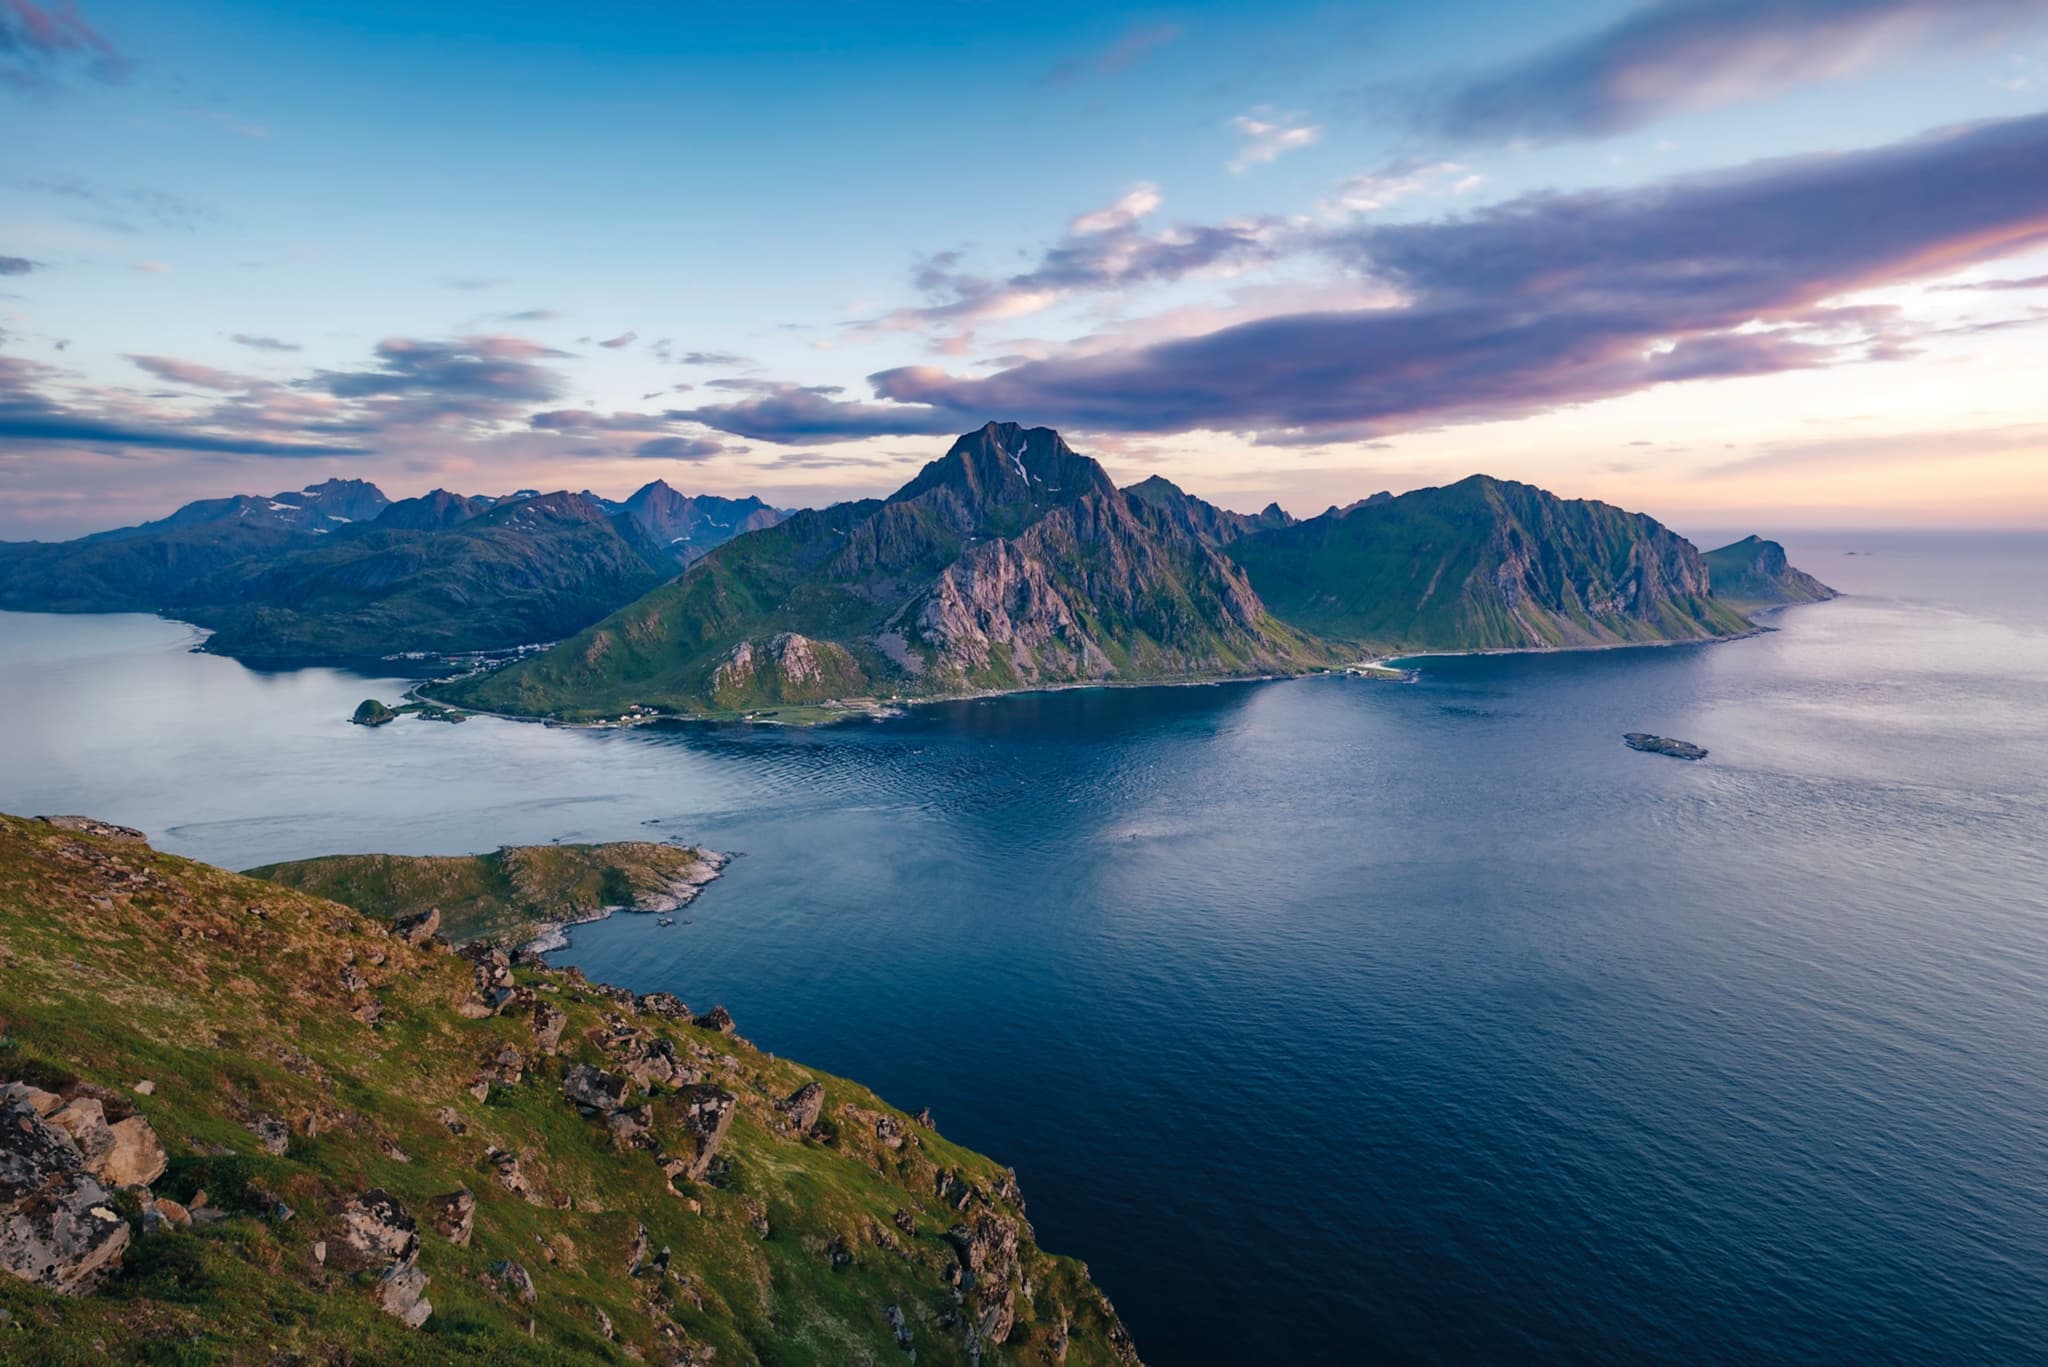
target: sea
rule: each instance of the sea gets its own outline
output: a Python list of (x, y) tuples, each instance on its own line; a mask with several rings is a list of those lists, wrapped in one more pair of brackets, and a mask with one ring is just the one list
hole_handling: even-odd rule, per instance
[[(1844, 591), (1838, 600), (1771, 613), (1767, 634), (1710, 646), (1417, 659), (1414, 683), (1334, 677), (1207, 686), (1070, 690), (917, 707), (898, 717), (809, 728), (688, 724), (593, 732), (495, 720), (348, 725), (360, 699), (396, 700), (404, 682), (322, 669), (264, 673), (193, 651), (195, 629), (147, 616), (0, 615), (0, 811), (83, 813), (143, 828), (160, 848), (232, 867), (333, 852), (472, 853), (505, 844), (672, 837), (735, 853), (729, 872), (669, 927), (635, 915), (578, 928), (558, 959), (609, 982), (727, 1007), (760, 1046), (865, 1083), (1017, 1170), (1042, 1245), (1086, 1260), (1151, 1363), (1588, 1362), (2040, 1362), (2048, 1359), (2048, 537), (1831, 534), (1789, 538), (1793, 561)], [(1697, 764), (1626, 748), (1631, 730), (1707, 746)]]

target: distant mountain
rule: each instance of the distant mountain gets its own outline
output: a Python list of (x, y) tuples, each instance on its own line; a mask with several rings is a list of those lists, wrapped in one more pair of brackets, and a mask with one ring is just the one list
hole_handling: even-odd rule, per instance
[(1596, 502), (1562, 499), (1527, 484), (1475, 475), (1452, 485), (1372, 500), (1244, 539), (1230, 549), (1263, 599), (1282, 619), (1325, 638), (1383, 650), (1538, 648), (1714, 638), (1750, 629), (1738, 610), (1715, 597), (1702, 556), (1688, 541), (1648, 517)]
[(580, 493), (467, 496), (443, 490), (393, 503), (363, 480), (333, 480), (271, 497), (239, 496), (190, 503), (164, 519), (66, 542), (0, 544), (0, 608), (48, 611), (163, 611), (214, 629), (208, 649), (245, 659), (277, 662), (375, 657), (404, 651), (492, 649), (557, 639), (596, 620), (671, 576), (702, 549), (784, 515), (756, 499), (684, 498), (657, 480), (621, 504)]
[(682, 576), (539, 658), (448, 690), (478, 706), (530, 713), (597, 714), (637, 701), (695, 711), (727, 711), (885, 694), (934, 695), (1099, 680), (1206, 677), (1298, 670), (1325, 660), (1327, 651), (1270, 615), (1219, 546), (1236, 531), (1231, 519), (1167, 486), (1138, 495), (1118, 490), (1098, 463), (1076, 453), (1051, 429), (992, 423), (965, 436), (892, 496), (806, 513), (712, 551)]
[(1836, 591), (1810, 575), (1791, 566), (1781, 544), (1754, 535), (1704, 554), (1716, 596), (1751, 610), (1759, 607), (1822, 601), (1836, 596)]
[(1690, 543), (1644, 515), (1482, 476), (1397, 497), (1382, 493), (1300, 523), (1273, 505), (1255, 516), (1221, 510), (1157, 476), (1123, 490), (1051, 430), (993, 423), (963, 437), (892, 496), (808, 512), (706, 554), (681, 576), (539, 656), (441, 690), (451, 701), (499, 711), (580, 718), (612, 714), (634, 703), (709, 715), (876, 697), (926, 697), (1065, 683), (1189, 679), (1294, 672), (1350, 661), (1368, 652), (1556, 647), (1711, 639), (1749, 631), (1748, 619), (1715, 592), (1706, 562)]
[(736, 535), (772, 526), (789, 516), (788, 511), (772, 507), (755, 496), (733, 499), (712, 495), (689, 496), (678, 492), (658, 479), (635, 492), (620, 505), (636, 526), (648, 537), (685, 565)]

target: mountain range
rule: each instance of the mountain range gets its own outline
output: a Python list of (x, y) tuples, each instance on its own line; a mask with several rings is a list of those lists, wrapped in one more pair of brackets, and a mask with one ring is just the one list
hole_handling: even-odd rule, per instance
[(1832, 592), (1785, 563), (1782, 548), (1755, 538), (1707, 555), (1650, 517), (1485, 476), (1396, 496), (1384, 493), (1299, 521), (1273, 505), (1252, 516), (1219, 509), (1157, 476), (1123, 489), (1052, 430), (996, 422), (963, 436), (893, 495), (808, 511), (714, 549), (677, 576), (537, 656), (434, 689), (436, 698), (507, 713), (588, 720), (639, 706), (713, 715), (883, 697), (930, 697), (1075, 683), (1189, 680), (1305, 672), (1398, 652), (1543, 648), (1719, 639), (1754, 630), (1746, 612), (1774, 602), (1808, 601)]
[(335, 479), (271, 497), (238, 496), (191, 503), (162, 519), (61, 543), (0, 543), (0, 609), (67, 612), (160, 611), (214, 629), (207, 648), (250, 661), (351, 660), (411, 651), (490, 650), (559, 639), (644, 593), (735, 535), (773, 525), (787, 514), (753, 497), (687, 496), (656, 480), (620, 503), (585, 493), (523, 491), (495, 498), (440, 491), (395, 502), (364, 481)]

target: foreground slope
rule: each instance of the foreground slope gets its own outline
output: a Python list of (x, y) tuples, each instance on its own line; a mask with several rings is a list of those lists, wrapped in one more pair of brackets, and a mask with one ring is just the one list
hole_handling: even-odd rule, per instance
[(1368, 501), (1290, 526), (1265, 530), (1234, 542), (1229, 551), (1245, 568), (1253, 586), (1276, 614), (1307, 631), (1374, 650), (1473, 650), (1545, 648), (1713, 639), (1753, 629), (1737, 608), (1716, 598), (1700, 554), (1688, 541), (1646, 516), (1588, 500), (1565, 500), (1526, 484), (1475, 475), (1456, 484)]
[(1011, 1175), (859, 1087), (755, 1050), (718, 1009), (695, 1018), (674, 998), (633, 996), (481, 951), (456, 955), (412, 926), (400, 932), (337, 903), (153, 851), (138, 841), (0, 816), (0, 1300), (0, 1361), (441, 1362), (892, 1363), (1107, 1363), (1133, 1360), (1126, 1337), (1082, 1267), (1038, 1248)]
[(435, 692), (472, 706), (524, 714), (601, 715), (637, 702), (692, 712), (715, 712), (873, 696), (933, 696), (1064, 683), (1217, 677), (1287, 671), (1327, 662), (1327, 651), (1266, 611), (1216, 539), (1169, 501), (1120, 492), (1097, 462), (1076, 453), (1051, 429), (992, 423), (966, 435), (890, 497), (811, 512), (719, 547), (682, 576), (536, 659)]

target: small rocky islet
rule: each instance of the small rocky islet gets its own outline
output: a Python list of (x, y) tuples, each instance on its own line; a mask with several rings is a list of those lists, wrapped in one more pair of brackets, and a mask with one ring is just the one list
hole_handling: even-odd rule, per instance
[(1623, 738), (1626, 745), (1635, 750), (1690, 761), (1704, 760), (1708, 753), (1707, 749), (1687, 741), (1641, 732), (1625, 733)]

